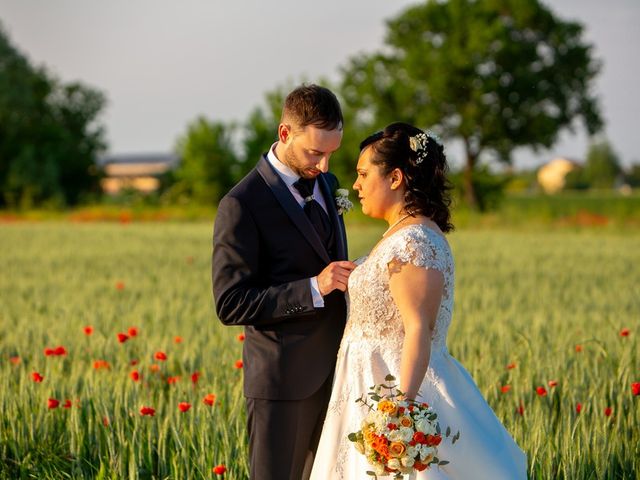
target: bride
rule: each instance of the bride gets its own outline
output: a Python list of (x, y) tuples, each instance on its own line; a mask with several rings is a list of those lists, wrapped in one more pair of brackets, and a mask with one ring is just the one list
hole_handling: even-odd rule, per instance
[(386, 220), (390, 226), (375, 247), (350, 275), (348, 287), (349, 316), (338, 356), (333, 389), (311, 475), (312, 480), (359, 480), (370, 477), (365, 473), (372, 468), (347, 438), (349, 433), (359, 430), (366, 411), (355, 400), (367, 394), (371, 385), (382, 383), (389, 372), (399, 380), (399, 387), (407, 398), (427, 403), (437, 412), (439, 423), (461, 433), (455, 445), (445, 441), (438, 448), (438, 456), (451, 463), (411, 474), (410, 479), (507, 480), (527, 479), (526, 458), (484, 399), (467, 371), (447, 352), (446, 339), (452, 315), (454, 287), (454, 266), (451, 252), (444, 234), (451, 231), (447, 173), (448, 169), (442, 145), (419, 129), (404, 123), (394, 123), (363, 141), (357, 167), (357, 179), (353, 187), (358, 192), (364, 214)]

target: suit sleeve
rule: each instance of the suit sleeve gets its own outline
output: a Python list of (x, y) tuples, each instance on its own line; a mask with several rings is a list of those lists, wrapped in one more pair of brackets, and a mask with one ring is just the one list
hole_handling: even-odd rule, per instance
[(220, 202), (215, 222), (213, 239), (212, 274), (213, 293), (217, 315), (224, 325), (242, 325), (265, 326), (316, 312), (313, 305), (309, 279), (305, 278), (277, 285), (265, 285), (260, 283), (264, 277), (260, 275), (260, 236), (250, 212), (237, 197), (226, 196)]

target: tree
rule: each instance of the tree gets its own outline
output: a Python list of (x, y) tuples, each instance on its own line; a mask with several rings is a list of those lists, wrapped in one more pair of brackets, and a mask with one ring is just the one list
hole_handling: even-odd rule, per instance
[(473, 173), (482, 158), (488, 156), (508, 163), (515, 147), (528, 146), (534, 149), (552, 146), (563, 128), (574, 128), (576, 119), (580, 118), (590, 133), (597, 132), (602, 124), (597, 103), (591, 91), (600, 66), (591, 56), (592, 47), (583, 41), (581, 24), (560, 20), (538, 0), (431, 0), (408, 9), (387, 23), (386, 47), (383, 51), (352, 58), (342, 70), (343, 76), (341, 90), (346, 105), (356, 110), (356, 126), (371, 129), (399, 120), (430, 128), (445, 139), (461, 139), (465, 153), (464, 183), (466, 200), (473, 206), (479, 205), (473, 182)]
[(210, 121), (203, 117), (199, 117), (188, 126), (187, 131), (177, 142), (176, 150), (181, 159), (181, 163), (175, 173), (176, 182), (172, 189), (171, 195), (175, 197), (185, 196), (198, 202), (206, 204), (216, 204), (234, 184), (234, 169), (237, 168), (238, 160), (233, 147), (233, 134), (235, 127), (218, 122)]
[(617, 155), (613, 150), (609, 142), (605, 140), (601, 140), (590, 145), (587, 156), (584, 172), (584, 176), (587, 181), (592, 187), (601, 188), (612, 188), (617, 178), (623, 173)]
[(13, 46), (0, 26), (0, 184), (1, 190), (0, 205), (19, 206), (27, 207), (48, 202), (60, 204), (73, 204), (78, 202), (83, 194), (97, 190), (98, 178), (95, 168), (95, 158), (104, 147), (103, 130), (95, 121), (105, 104), (104, 96), (100, 92), (77, 83), (64, 85), (43, 69), (31, 66), (25, 57)]

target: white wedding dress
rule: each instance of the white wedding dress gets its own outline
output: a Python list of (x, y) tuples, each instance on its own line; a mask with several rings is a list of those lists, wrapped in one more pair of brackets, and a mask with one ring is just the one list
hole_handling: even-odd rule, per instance
[(453, 446), (450, 439), (444, 439), (438, 449), (438, 457), (451, 463), (441, 466), (433, 466), (422, 472), (404, 476), (412, 480), (448, 479), (453, 480), (518, 480), (527, 478), (526, 457), (487, 404), (470, 375), (447, 351), (446, 338), (452, 315), (454, 287), (454, 264), (447, 240), (439, 233), (425, 225), (410, 225), (385, 238), (349, 277), (348, 320), (338, 355), (333, 389), (318, 449), (311, 474), (311, 480), (360, 480), (371, 478), (365, 472), (373, 469), (347, 438), (348, 434), (359, 430), (366, 411), (356, 400), (369, 392), (369, 387), (383, 382), (386, 375), (390, 373), (399, 379), (403, 338), (403, 324), (389, 289), (389, 264), (401, 262), (441, 271), (444, 276), (444, 291), (436, 322), (428, 371), (419, 390), (418, 400), (427, 402), (436, 412), (443, 431), (450, 425), (452, 432), (460, 431), (460, 439)]

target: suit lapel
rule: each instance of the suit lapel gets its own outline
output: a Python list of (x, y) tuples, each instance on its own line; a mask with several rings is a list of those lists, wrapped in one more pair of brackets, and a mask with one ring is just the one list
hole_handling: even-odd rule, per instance
[(313, 226), (304, 212), (291, 193), (286, 185), (264, 156), (258, 163), (256, 169), (265, 182), (272, 191), (285, 212), (290, 217), (294, 224), (300, 231), (306, 240), (326, 263), (330, 263), (331, 260), (327, 251)]
[(337, 209), (335, 199), (325, 176), (325, 174), (318, 175), (318, 182), (325, 200), (326, 207), (334, 229), (336, 241), (336, 252), (338, 260), (347, 260), (347, 245), (346, 234), (343, 219), (337, 212)]

